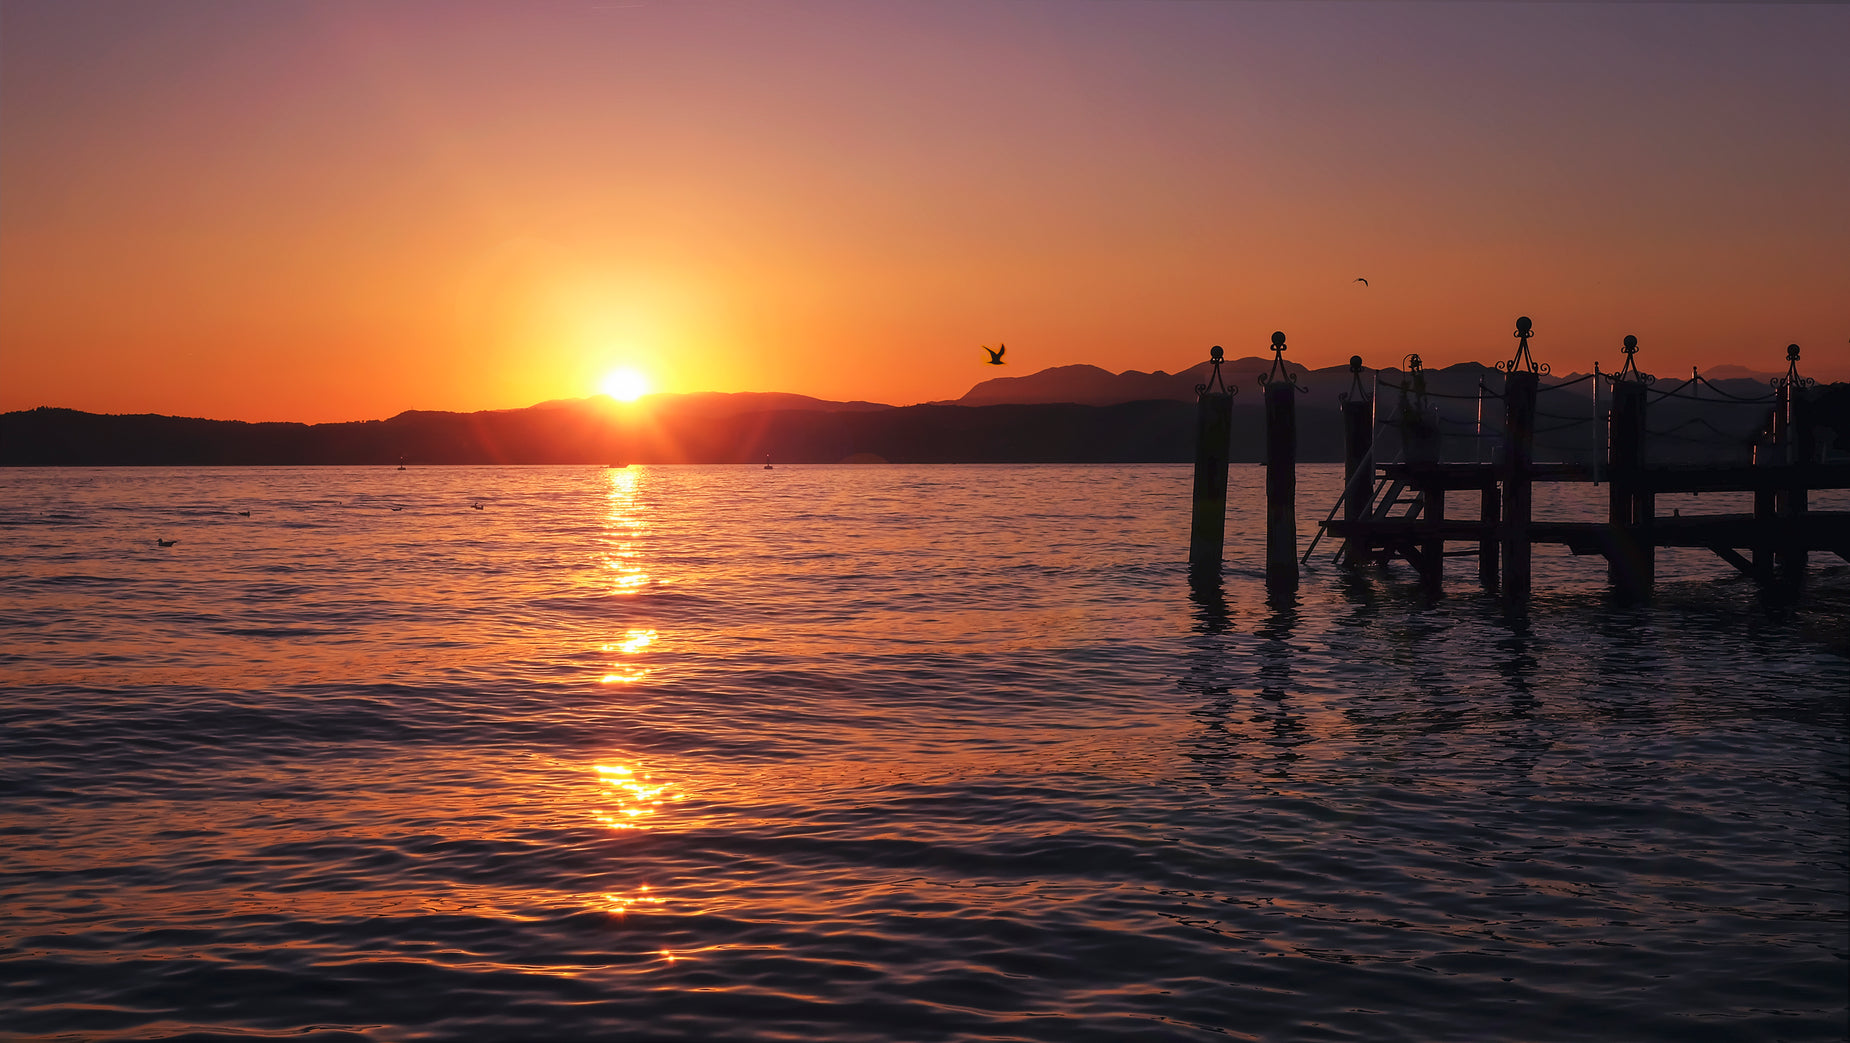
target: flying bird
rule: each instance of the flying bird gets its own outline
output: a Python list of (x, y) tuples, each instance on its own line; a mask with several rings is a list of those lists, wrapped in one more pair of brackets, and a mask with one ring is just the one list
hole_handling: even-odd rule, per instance
[(989, 355), (988, 364), (995, 365), (1004, 365), (1003, 356), (1006, 350), (1006, 345), (1002, 344), (996, 349), (988, 349), (986, 345), (981, 346)]
[(1359, 277), (1353, 281), (1359, 282), (1366, 286), (1368, 285), (1368, 279)]

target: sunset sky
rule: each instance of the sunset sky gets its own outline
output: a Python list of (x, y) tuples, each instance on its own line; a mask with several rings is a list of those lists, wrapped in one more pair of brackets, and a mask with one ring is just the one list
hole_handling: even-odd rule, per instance
[[(1173, 371), (1203, 360), (1210, 344), (1259, 355), (1273, 328), (1288, 331), (1294, 360), (1321, 367), (1357, 354), (1385, 366), (1416, 350), (1432, 365), (1508, 358), (1515, 315), (1535, 317), (1535, 354), (1562, 372), (1618, 363), (1621, 337), (1637, 334), (1644, 368), (1669, 375), (1725, 363), (1780, 370), (1787, 342), (1802, 344), (1809, 376), (1850, 378), (1850, 5), (1086, 2), (752, 3), (568, 2), (24, 2), (0, 1), (0, 410), (46, 405), (243, 419), (346, 420), (424, 409), (502, 408), (594, 394), (611, 370), (635, 369), (661, 391), (770, 390), (901, 404), (959, 396), (978, 380), (1070, 363)], [(979, 344), (1008, 343), (1007, 368), (985, 367)]]

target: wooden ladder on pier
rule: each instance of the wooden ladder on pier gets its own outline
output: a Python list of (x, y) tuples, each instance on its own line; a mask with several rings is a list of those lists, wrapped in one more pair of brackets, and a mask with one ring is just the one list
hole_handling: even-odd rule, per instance
[[(1427, 507), (1425, 497), (1420, 491), (1411, 488), (1404, 480), (1396, 478), (1390, 479), (1377, 474), (1371, 480), (1369, 498), (1361, 514), (1372, 520), (1416, 520), (1424, 515)], [(1341, 563), (1352, 555), (1353, 538), (1345, 538), (1332, 560)], [(1372, 556), (1378, 550), (1371, 546), (1367, 552)]]

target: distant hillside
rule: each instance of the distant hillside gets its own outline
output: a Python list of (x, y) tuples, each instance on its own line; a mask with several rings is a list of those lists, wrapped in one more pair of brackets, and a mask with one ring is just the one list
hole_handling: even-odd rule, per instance
[(1713, 367), (1701, 372), (1704, 378), (1713, 381), (1749, 381), (1766, 387), (1771, 380), (1785, 374), (1757, 371), (1745, 366), (1729, 364)]
[[(1157, 400), (1194, 402), (1196, 386), (1208, 380), (1212, 364), (1205, 362), (1179, 373), (1128, 371), (1116, 374), (1096, 366), (1080, 364), (1055, 367), (1022, 376), (997, 377), (980, 382), (955, 402), (959, 405), (1058, 403), (1105, 405), (1127, 402)], [(1223, 362), (1222, 381), (1255, 387), (1255, 375), (1269, 371), (1271, 360), (1248, 357)], [(1287, 370), (1300, 375), (1308, 372), (1304, 367), (1287, 362)]]
[[(954, 403), (960, 405), (1020, 404), (1065, 402), (1096, 405), (1153, 400), (1194, 402), (1196, 386), (1208, 380), (1212, 364), (1205, 362), (1178, 373), (1130, 371), (1114, 374), (1097, 366), (1079, 365), (1055, 367), (1019, 377), (1003, 377), (982, 381)], [(1502, 387), (1503, 375), (1492, 367), (1467, 363), (1425, 372), (1428, 390), (1437, 393), (1474, 396), (1480, 379), (1493, 391)], [(1353, 377), (1346, 364), (1313, 370), (1287, 361), (1285, 367), (1310, 394), (1310, 400), (1321, 401), (1318, 396), (1334, 396), (1351, 390)], [(1270, 372), (1272, 360), (1249, 356), (1222, 363), (1222, 379), (1240, 396), (1256, 401), (1259, 376)], [(1364, 393), (1372, 393), (1378, 379), (1384, 395), (1390, 397), (1408, 374), (1392, 368), (1362, 371)], [(1543, 379), (1545, 384), (1558, 383), (1571, 377)]]
[[(1130, 370), (1117, 374), (1093, 365), (1058, 366), (1017, 377), (999, 377), (980, 382), (953, 404), (962, 405), (1061, 403), (1104, 405), (1150, 400), (1194, 402), (1196, 386), (1208, 380), (1211, 365), (1205, 362), (1176, 374)], [(1475, 363), (1464, 363), (1423, 371), (1429, 393), (1475, 399), (1480, 382), (1492, 395), (1501, 390), (1506, 376), (1494, 367)], [(1308, 403), (1350, 392), (1354, 379), (1346, 364), (1313, 370), (1288, 362), (1284, 366), (1309, 393)], [(1259, 375), (1270, 372), (1271, 360), (1248, 356), (1222, 363), (1222, 379), (1247, 401), (1257, 400)], [(1703, 374), (1728, 394), (1754, 398), (1768, 394), (1768, 376), (1737, 366), (1721, 366)], [(1402, 383), (1411, 384), (1410, 374), (1397, 367), (1362, 370), (1362, 390), (1370, 394), (1379, 386), (1383, 409), (1392, 410)], [(1586, 374), (1544, 375), (1542, 387), (1572, 385), (1567, 394), (1587, 395)], [(1664, 375), (1660, 388), (1672, 387), (1681, 379)]]
[[(862, 401), (836, 402), (795, 394), (771, 392), (738, 392), (734, 393), (698, 392), (694, 393), (650, 395), (644, 401), (650, 408), (690, 412), (727, 412), (807, 410), (821, 412), (862, 412), (894, 409), (891, 405)], [(588, 402), (601, 401), (594, 398)]]
[[(152, 415), (115, 416), (46, 407), (0, 415), (0, 465), (337, 465), (686, 463), (691, 464), (785, 463), (1182, 462), (1193, 459), (1194, 386), (1205, 373), (1111, 375), (1097, 370), (999, 386), (1043, 393), (1054, 387), (1140, 394), (1136, 400), (1103, 404), (1064, 403), (942, 404), (894, 407), (868, 403), (828, 403), (796, 395), (664, 395), (631, 406), (598, 399), (552, 402), (524, 409), (468, 413), (408, 411), (386, 420), (328, 424), (250, 423)], [(1745, 462), (1768, 411), (1766, 404), (1676, 396), (1652, 401), (1650, 459)], [(1474, 363), (1427, 373), (1427, 385), (1452, 459), (1489, 459), (1502, 411), (1494, 397), (1484, 404), (1485, 437), (1477, 438), (1480, 380), (1493, 394), (1502, 388), (1502, 374)], [(1585, 380), (1545, 378), (1537, 438), (1541, 459), (1585, 460), (1598, 451), (1605, 433)], [(1297, 373), (1306, 391), (1297, 408), (1301, 461), (1340, 461), (1338, 395), (1352, 386), (1346, 366)], [(1237, 389), (1230, 455), (1241, 463), (1261, 459), (1263, 418), (1253, 359), (1226, 364), (1228, 381)], [(1850, 385), (1831, 385), (1812, 392), (1823, 448), (1838, 455), (1848, 449), (1838, 432), (1850, 433)], [(1401, 373), (1365, 373), (1364, 392), (1378, 388), (1377, 413), (1385, 423), (1399, 411)], [(1149, 398), (1145, 392), (1165, 380), (1185, 384), (1188, 398)], [(1721, 385), (1742, 397), (1764, 398), (1766, 386), (1741, 379)], [(1391, 425), (1382, 452), (1396, 452)]]

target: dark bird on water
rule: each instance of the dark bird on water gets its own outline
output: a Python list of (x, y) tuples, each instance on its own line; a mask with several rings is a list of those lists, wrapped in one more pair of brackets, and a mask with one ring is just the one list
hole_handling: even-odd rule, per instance
[(155, 542), (161, 547), (170, 547), (176, 544), (178, 540), (169, 540), (157, 538)]
[(988, 349), (986, 345), (982, 346), (983, 350), (987, 352), (990, 356), (987, 364), (996, 365), (1006, 364), (1003, 361), (1003, 356), (1006, 350), (1006, 345), (1002, 344), (996, 349)]
[(237, 512), (240, 516), (245, 517), (249, 517), (252, 513), (248, 510), (247, 510)]
[(1368, 280), (1365, 278), (1358, 277), (1353, 281), (1359, 282), (1366, 286), (1368, 285)]
[(473, 509), (480, 510), (484, 509), (482, 504), (478, 503), (471, 504)]

